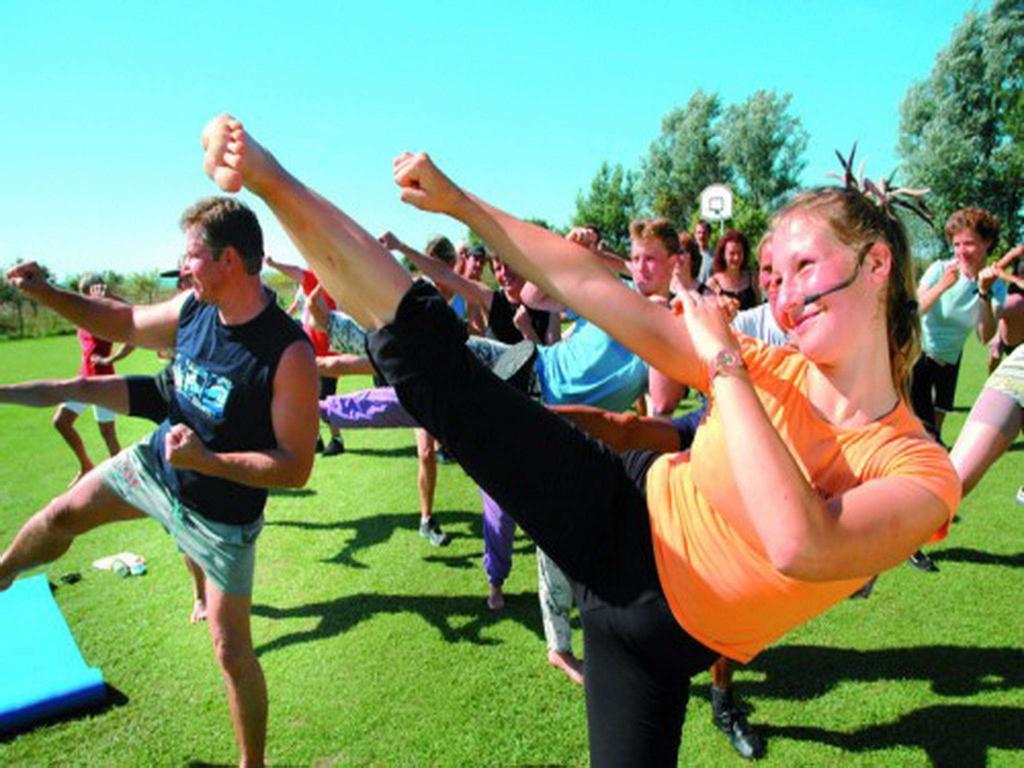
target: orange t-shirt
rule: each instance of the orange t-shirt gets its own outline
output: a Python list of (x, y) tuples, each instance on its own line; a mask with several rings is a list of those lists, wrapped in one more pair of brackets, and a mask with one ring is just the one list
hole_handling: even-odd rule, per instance
[[(744, 471), (757, 471), (757, 467), (732, 467), (728, 459), (722, 423), (713, 402), (689, 452), (661, 457), (649, 470), (646, 486), (652, 535), (660, 582), (675, 618), (690, 635), (708, 647), (728, 657), (746, 662), (782, 635), (852, 594), (865, 583), (865, 578), (810, 582), (787, 577), (773, 567), (761, 543), (748, 531), (745, 539), (718, 510), (740, 503), (737, 488)], [(960, 499), (961, 485), (945, 451), (930, 439), (902, 400), (893, 411), (874, 423), (854, 429), (838, 429), (818, 416), (805, 395), (809, 361), (795, 350), (774, 347), (740, 336), (742, 354), (756, 392), (771, 422), (813, 487), (826, 498), (839, 495), (867, 481), (884, 477), (908, 477), (947, 504), (949, 517), (932, 540), (943, 538)]]

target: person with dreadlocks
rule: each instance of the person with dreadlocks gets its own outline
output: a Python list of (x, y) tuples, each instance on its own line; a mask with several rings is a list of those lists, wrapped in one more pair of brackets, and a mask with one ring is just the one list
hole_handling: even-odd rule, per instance
[(716, 301), (681, 294), (681, 317), (629, 290), (579, 245), (515, 218), (457, 187), (425, 154), (403, 154), (393, 164), (403, 202), (455, 217), (476, 232), (505, 261), (551, 296), (604, 328), (669, 377), (707, 392), (711, 405), (691, 452), (659, 456), (648, 452), (616, 453), (487, 372), (465, 348), (465, 330), (432, 286), (412, 281), (369, 232), (287, 172), (233, 117), (223, 115), (209, 122), (202, 136), (207, 174), (224, 190), (248, 189), (266, 202), (332, 295), (368, 330), (368, 353), (410, 413), (458, 455), (464, 468), (576, 582), (584, 629), (586, 706), (593, 765), (676, 765), (691, 677), (721, 655), (745, 662), (784, 634), (849, 596), (873, 575), (899, 563), (927, 539), (943, 535), (960, 499), (960, 484), (946, 453), (926, 435), (903, 398), (905, 380), (916, 354), (918, 333), (906, 232), (892, 211), (903, 199), (896, 191), (870, 197), (857, 185), (804, 192), (777, 214), (772, 226), (773, 278), (783, 319), (798, 348), (775, 348), (732, 333)]

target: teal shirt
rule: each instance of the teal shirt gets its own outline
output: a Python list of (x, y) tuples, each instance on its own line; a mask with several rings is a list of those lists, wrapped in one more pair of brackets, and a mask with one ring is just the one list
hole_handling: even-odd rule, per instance
[(538, 359), (536, 365), (544, 403), (550, 405), (575, 404), (589, 405), (617, 412), (626, 411), (647, 388), (647, 366), (640, 358), (613, 339), (604, 330), (580, 317), (572, 334), (554, 345), (538, 347)]
[[(925, 355), (948, 364), (954, 364), (959, 358), (966, 340), (981, 320), (981, 300), (978, 294), (977, 282), (961, 275), (953, 286), (946, 291), (922, 317), (922, 347)], [(946, 268), (953, 260), (940, 260), (932, 263), (921, 278), (920, 286), (927, 289), (937, 284)], [(993, 304), (1001, 306), (1005, 302), (1007, 288), (1002, 280), (996, 280), (991, 291)]]

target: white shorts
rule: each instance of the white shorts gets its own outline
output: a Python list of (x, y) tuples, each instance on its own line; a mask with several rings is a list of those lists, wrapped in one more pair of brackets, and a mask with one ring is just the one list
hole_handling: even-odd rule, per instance
[[(101, 406), (97, 405), (93, 405), (95, 419), (97, 423), (111, 423), (115, 421), (116, 413)], [(67, 409), (80, 416), (88, 407), (88, 404), (76, 401), (67, 401), (62, 403), (62, 407)]]

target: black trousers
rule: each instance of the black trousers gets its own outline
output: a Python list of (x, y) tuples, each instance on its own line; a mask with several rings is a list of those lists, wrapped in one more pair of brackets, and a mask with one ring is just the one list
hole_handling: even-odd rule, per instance
[(586, 700), (592, 765), (675, 765), (692, 675), (708, 667), (718, 656), (685, 633), (669, 611), (656, 571), (643, 481), (654, 455), (634, 452), (622, 457), (491, 374), (465, 349), (465, 329), (433, 287), (418, 281), (403, 298), (392, 323), (368, 335), (367, 346), (373, 364), (395, 390), (404, 407), (428, 431), (443, 442), (465, 470), (576, 583), (584, 631)]
[(942, 363), (922, 353), (911, 372), (910, 397), (912, 410), (928, 430), (936, 439), (940, 438), (936, 425), (936, 410), (947, 412), (952, 411), (962, 355), (952, 364)]

